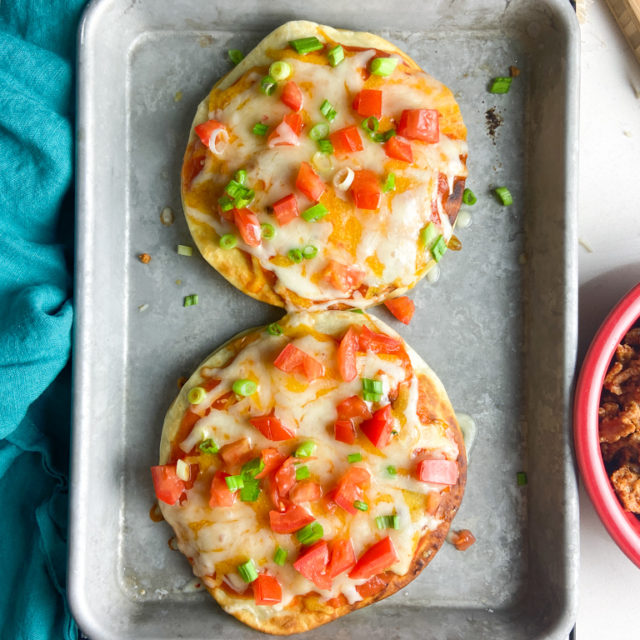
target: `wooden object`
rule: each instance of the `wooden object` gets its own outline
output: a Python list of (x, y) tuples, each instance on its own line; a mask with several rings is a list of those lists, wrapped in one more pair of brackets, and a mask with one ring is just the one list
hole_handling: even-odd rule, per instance
[(606, 1), (625, 37), (632, 49), (638, 62), (640, 62), (640, 0), (606, 0)]

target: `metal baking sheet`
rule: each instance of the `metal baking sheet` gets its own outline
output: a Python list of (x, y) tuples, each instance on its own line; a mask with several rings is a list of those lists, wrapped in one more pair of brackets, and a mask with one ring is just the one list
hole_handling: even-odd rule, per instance
[[(227, 48), (248, 50), (273, 28), (289, 19), (305, 18), (341, 27), (378, 32), (400, 46), (456, 93), (469, 131), (469, 185), (480, 198), (471, 211), (472, 226), (458, 231), (464, 251), (445, 255), (440, 281), (420, 283), (413, 292), (418, 311), (410, 327), (395, 325), (441, 377), (457, 410), (471, 415), (478, 427), (464, 502), (453, 526), (472, 529), (478, 542), (463, 554), (447, 544), (415, 582), (389, 599), (306, 634), (307, 639), (387, 639), (416, 636), (430, 640), (565, 638), (575, 618), (578, 536), (576, 483), (569, 443), (569, 397), (576, 351), (576, 204), (578, 25), (567, 0), (521, 1), (471, 0), (394, 3), (322, 1), (192, 0), (98, 0), (88, 7), (79, 34), (79, 77), (75, 380), (69, 596), (80, 627), (92, 638), (252, 638), (260, 635), (223, 613), (206, 593), (189, 591), (191, 573), (185, 558), (168, 548), (169, 527), (152, 522), (148, 515), (154, 499), (148, 468), (156, 462), (163, 415), (177, 391), (176, 379), (189, 373), (205, 355), (239, 330), (277, 319), (283, 312), (248, 298), (226, 283), (198, 255), (188, 258), (176, 254), (176, 244), (192, 244), (179, 204), (179, 167), (195, 107), (218, 77), (228, 71)], [(488, 94), (488, 79), (506, 74), (510, 64), (522, 70), (508, 95)], [(503, 208), (491, 195), (492, 187), (508, 185), (515, 204)], [(166, 206), (175, 211), (175, 224), (163, 227), (159, 215)], [(183, 295), (199, 293), (197, 307), (182, 308)], [(529, 485), (518, 487), (515, 473), (527, 470)], [(153, 256), (148, 266), (136, 260), (141, 251)]]

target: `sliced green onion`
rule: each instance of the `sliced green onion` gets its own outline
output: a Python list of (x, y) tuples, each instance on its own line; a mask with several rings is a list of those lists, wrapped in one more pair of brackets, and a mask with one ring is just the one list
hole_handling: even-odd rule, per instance
[(219, 452), (219, 448), (212, 438), (208, 438), (204, 440), (199, 444), (199, 450), (206, 454), (214, 454)]
[(248, 206), (252, 201), (255, 196), (255, 191), (251, 189), (247, 189), (244, 194), (240, 196), (236, 199), (234, 204), (236, 208), (243, 208)]
[(301, 250), (297, 248), (293, 248), (295, 249), (290, 249), (287, 254), (289, 259), (293, 262), (297, 264), (303, 261), (303, 258)]
[(309, 208), (302, 212), (301, 217), (305, 220), (309, 222), (316, 221), (324, 217), (328, 213), (328, 209), (321, 203), (317, 203)]
[(329, 50), (327, 54), (331, 67), (335, 67), (344, 60), (344, 50), (341, 45), (337, 45)]
[(276, 550), (274, 555), (273, 560), (276, 564), (283, 567), (287, 559), (288, 553), (286, 550), (279, 546)]
[(366, 391), (381, 394), (383, 389), (382, 381), (373, 379), (362, 378), (362, 385), (363, 391)]
[(282, 335), (283, 331), (279, 324), (278, 324), (274, 322), (274, 323), (269, 324), (266, 329), (269, 334), (273, 336), (277, 336)]
[(204, 400), (206, 396), (206, 392), (204, 388), (199, 386), (197, 386), (190, 389), (187, 395), (187, 398), (190, 404), (194, 404), (195, 405), (199, 404)]
[(420, 240), (425, 248), (430, 248), (437, 237), (437, 230), (433, 222), (429, 222), (420, 232)]
[(385, 182), (381, 190), (385, 193), (395, 190), (395, 173), (392, 172), (388, 174)]
[(304, 259), (310, 259), (314, 258), (317, 254), (318, 252), (318, 248), (313, 245), (306, 245), (302, 250), (302, 254)]
[(290, 46), (298, 53), (304, 55), (308, 54), (308, 53), (322, 49), (324, 45), (320, 42), (318, 38), (313, 36), (293, 40), (289, 42)]
[(350, 311), (354, 313), (364, 314), (364, 311), (361, 309), (356, 308), (352, 308)]
[(258, 498), (260, 494), (261, 489), (258, 481), (251, 479), (243, 479), (244, 485), (240, 491), (240, 500), (244, 502), (255, 502)]
[(225, 192), (233, 199), (237, 198), (239, 196), (244, 192), (244, 188), (242, 184), (236, 180), (232, 179), (228, 183), (225, 188)]
[(242, 475), (231, 475), (225, 477), (225, 481), (229, 490), (233, 492), (239, 489), (242, 489), (244, 485), (244, 480)]
[(517, 472), (517, 482), (518, 486), (523, 486), (527, 485), (528, 481), (526, 472)]
[(198, 304), (198, 294), (192, 294), (184, 297), (183, 302), (183, 307), (185, 307), (194, 306)]
[(388, 57), (375, 57), (370, 63), (369, 68), (370, 72), (374, 75), (385, 77), (391, 75), (397, 66), (397, 59)]
[(362, 501), (358, 500), (357, 500), (353, 502), (353, 506), (357, 509), (361, 511), (368, 511), (369, 508), (368, 504)]
[(392, 476), (398, 475), (397, 474), (397, 468), (393, 465), (388, 465), (386, 468), (387, 473)]
[(219, 206), (222, 211), (229, 211), (235, 207), (235, 200), (226, 195), (225, 195), (218, 199)]
[(447, 249), (446, 244), (442, 235), (440, 235), (435, 242), (431, 248), (431, 252), (433, 257), (436, 262), (439, 262), (442, 258)]
[(253, 380), (247, 379), (240, 379), (233, 382), (232, 388), (233, 392), (238, 395), (245, 396), (249, 396), (256, 392), (257, 388), (257, 384)]
[(305, 465), (301, 466), (296, 468), (296, 480), (302, 480), (307, 479), (310, 477), (310, 473), (309, 468)]
[(268, 96), (272, 95), (276, 88), (277, 84), (275, 80), (271, 76), (267, 75), (262, 78), (260, 84), (260, 91), (264, 94)]
[(233, 234), (229, 233), (221, 236), (219, 241), (219, 245), (221, 248), (226, 250), (234, 248), (237, 244), (237, 237)]
[(399, 528), (399, 515), (386, 515), (376, 517), (375, 521), (378, 529), (385, 529), (390, 528), (398, 530)]
[(477, 198), (473, 192), (469, 188), (465, 188), (463, 192), (462, 198), (462, 202), (466, 205), (473, 205), (477, 202)]
[(279, 82), (284, 80), (290, 76), (292, 72), (292, 67), (288, 62), (284, 61), (276, 61), (271, 64), (269, 68), (268, 75), (272, 77), (275, 81)]
[(502, 205), (507, 206), (512, 205), (513, 201), (512, 195), (507, 187), (499, 187), (494, 190)]
[(316, 443), (312, 441), (306, 441), (298, 446), (294, 454), (295, 457), (299, 458), (303, 458), (310, 457), (314, 452), (316, 447)]
[(327, 154), (332, 154), (334, 151), (334, 147), (329, 139), (321, 139), (317, 141), (317, 143), (320, 152)]
[(324, 533), (322, 525), (316, 521), (314, 521), (299, 530), (296, 534), (297, 539), (304, 545), (309, 545), (321, 539)]
[(252, 131), (255, 135), (262, 136), (266, 135), (269, 129), (268, 125), (258, 122), (253, 126)]
[(347, 458), (349, 463), (353, 463), (362, 461), (362, 457), (361, 453), (357, 452), (358, 453), (353, 453), (348, 455)]
[(246, 181), (247, 175), (247, 171), (244, 169), (239, 169), (241, 170), (237, 170), (234, 176), (234, 180), (239, 184), (244, 186)]
[(264, 461), (260, 458), (254, 458), (243, 465), (241, 470), (243, 478), (246, 482), (247, 479), (252, 480), (264, 469), (265, 465)]
[(500, 94), (505, 94), (509, 91), (512, 81), (512, 77), (497, 77), (492, 79), (491, 84), (489, 88), (489, 93)]
[(256, 569), (255, 565), (252, 559), (250, 559), (237, 567), (237, 571), (245, 583), (250, 583), (254, 581), (258, 578), (258, 573)]
[(261, 226), (261, 234), (262, 238), (267, 239), (272, 239), (275, 235), (275, 228), (272, 224), (268, 223), (262, 223)]
[(231, 62), (235, 65), (237, 65), (244, 58), (244, 54), (239, 50), (235, 49), (232, 49), (228, 50), (228, 56)]
[(329, 133), (329, 125), (325, 123), (318, 123), (313, 126), (310, 130), (308, 134), (312, 140), (317, 141), (321, 139), (326, 137)]
[(361, 122), (361, 126), (364, 131), (370, 136), (376, 133), (379, 127), (379, 121), (375, 116), (370, 116)]
[(179, 245), (181, 244), (177, 245), (177, 252), (179, 255), (188, 256), (192, 256), (193, 252), (193, 248), (191, 246), (185, 245)]
[(376, 402), (380, 401), (381, 397), (381, 394), (375, 393), (374, 392), (362, 391), (362, 396), (365, 401), (372, 402)]
[(337, 115), (337, 112), (329, 101), (325, 99), (322, 103), (320, 107), (320, 111), (325, 118), (330, 122), (334, 120)]

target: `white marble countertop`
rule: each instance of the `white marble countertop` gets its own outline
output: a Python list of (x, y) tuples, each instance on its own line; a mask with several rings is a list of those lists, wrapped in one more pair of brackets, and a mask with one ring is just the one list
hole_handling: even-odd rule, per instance
[[(581, 24), (580, 157), (580, 180), (578, 226), (581, 245), (579, 252), (580, 313), (579, 318), (580, 335), (578, 361), (580, 362), (598, 326), (618, 299), (640, 279), (640, 65), (632, 54), (604, 0), (587, 0), (585, 23)], [(600, 521), (586, 493), (580, 489), (580, 530), (581, 552), (578, 611), (576, 629), (576, 640), (606, 640), (621, 637), (640, 638), (640, 570), (617, 547)]]

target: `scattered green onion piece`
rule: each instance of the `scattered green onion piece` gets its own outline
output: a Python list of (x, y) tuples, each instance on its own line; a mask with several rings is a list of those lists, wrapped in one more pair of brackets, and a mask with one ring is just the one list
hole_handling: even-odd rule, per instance
[(489, 88), (489, 92), (495, 94), (507, 94), (511, 86), (512, 81), (512, 77), (497, 77), (492, 79), (491, 84)]
[(381, 398), (381, 394), (375, 393), (374, 392), (363, 391), (362, 396), (365, 401), (372, 402), (378, 402)]
[(221, 236), (219, 241), (219, 245), (221, 248), (226, 250), (234, 248), (237, 244), (237, 237), (233, 234), (229, 233)]
[(274, 323), (269, 324), (266, 329), (269, 334), (273, 336), (277, 336), (282, 335), (283, 331), (279, 324), (278, 324), (274, 322)]
[(314, 452), (316, 447), (316, 443), (312, 441), (306, 441), (299, 445), (295, 451), (294, 456), (298, 458), (303, 458), (310, 457)]
[(290, 76), (292, 72), (292, 67), (288, 62), (284, 61), (276, 61), (271, 64), (269, 68), (268, 75), (272, 77), (275, 81), (279, 82), (284, 80)]
[(386, 527), (386, 517), (384, 516), (377, 516), (375, 519), (376, 525), (378, 529), (385, 529)]
[(262, 78), (260, 84), (260, 91), (264, 94), (268, 96), (272, 95), (276, 88), (277, 84), (275, 80), (271, 76), (267, 75)]
[(350, 311), (354, 313), (364, 314), (364, 311), (362, 309), (354, 308), (350, 310)]
[(391, 515), (393, 516), (388, 516), (388, 521), (390, 524), (390, 528), (397, 530), (400, 528), (399, 523), (399, 516), (397, 515)]
[(395, 173), (392, 172), (388, 174), (385, 182), (381, 190), (385, 193), (395, 190)]
[(242, 60), (244, 58), (244, 54), (239, 50), (235, 49), (231, 49), (229, 50), (228, 51), (228, 56), (231, 62), (235, 65), (239, 64)]
[(320, 42), (318, 38), (313, 36), (293, 40), (289, 42), (290, 45), (298, 54), (305, 55), (311, 52), (316, 51), (322, 49), (324, 45)]
[(370, 72), (374, 75), (385, 77), (391, 75), (397, 66), (397, 59), (388, 57), (375, 57), (371, 62), (369, 68)]
[(321, 139), (316, 142), (321, 153), (332, 154), (334, 151), (334, 147), (329, 139)]
[(379, 127), (379, 121), (375, 116), (370, 116), (361, 122), (361, 126), (364, 131), (370, 136), (376, 133)]
[(310, 477), (310, 473), (309, 468), (305, 465), (301, 466), (296, 468), (296, 480), (302, 480), (307, 479)]
[(297, 248), (293, 248), (295, 249), (290, 249), (287, 254), (289, 259), (296, 264), (297, 264), (303, 261), (303, 258), (301, 250)]
[(348, 455), (347, 458), (349, 463), (353, 463), (362, 461), (362, 457), (361, 453), (357, 452), (358, 453), (353, 453)]
[(195, 405), (199, 404), (204, 400), (206, 396), (206, 392), (204, 388), (199, 386), (197, 386), (190, 389), (188, 393), (187, 398), (190, 404), (194, 404)]
[(300, 543), (307, 545), (312, 544), (321, 539), (324, 533), (322, 525), (316, 521), (314, 521), (301, 529), (295, 534)]
[(266, 135), (268, 131), (269, 127), (265, 124), (258, 122), (253, 126), (252, 131), (255, 135), (262, 136)]
[(305, 220), (309, 222), (316, 221), (324, 217), (328, 213), (328, 209), (321, 203), (317, 203), (309, 208), (302, 212), (301, 217)]
[(358, 500), (354, 501), (353, 506), (357, 509), (364, 512), (364, 511), (368, 511), (369, 507), (368, 504), (362, 501)]
[(313, 126), (310, 130), (308, 135), (312, 140), (317, 141), (326, 137), (329, 133), (329, 125), (325, 123), (318, 123)]
[(225, 481), (229, 490), (233, 492), (239, 489), (242, 489), (244, 485), (244, 480), (242, 475), (231, 475), (225, 477)]
[(243, 465), (241, 470), (243, 478), (246, 482), (247, 479), (252, 480), (264, 469), (265, 465), (264, 461), (260, 458), (254, 458)]
[(245, 583), (250, 583), (254, 581), (258, 578), (258, 573), (256, 569), (255, 565), (252, 559), (250, 559), (237, 567), (237, 571)]
[(214, 454), (219, 452), (219, 448), (212, 438), (207, 438), (200, 443), (198, 447), (200, 451), (206, 454)]
[(302, 252), (303, 258), (307, 259), (311, 259), (315, 257), (316, 256), (318, 252), (318, 248), (313, 245), (306, 245), (302, 250)]
[(517, 472), (517, 482), (518, 486), (523, 486), (527, 485), (528, 481), (526, 472)]
[(442, 258), (447, 249), (446, 244), (442, 235), (440, 235), (435, 242), (431, 248), (431, 252), (433, 257), (436, 262), (439, 262)]
[(234, 199), (240, 195), (243, 191), (243, 185), (232, 178), (225, 187), (225, 191), (230, 197)]
[(392, 429), (391, 434), (395, 436), (396, 434), (397, 436), (399, 432), (397, 430), (393, 430)]
[(219, 206), (222, 211), (229, 211), (235, 207), (235, 203), (233, 199), (226, 195), (225, 195), (218, 199)]
[(262, 238), (267, 239), (272, 239), (275, 235), (275, 228), (272, 224), (268, 223), (262, 223), (261, 226), (261, 234)]
[(437, 236), (437, 230), (433, 222), (429, 222), (420, 232), (420, 240), (425, 248), (430, 248), (435, 240)]
[(337, 115), (337, 112), (329, 101), (325, 99), (322, 103), (320, 107), (320, 111), (325, 118), (330, 122), (334, 120)]
[(344, 60), (344, 50), (341, 45), (337, 45), (329, 50), (327, 54), (329, 62), (332, 67), (336, 67), (338, 64)]
[(241, 196), (236, 199), (234, 204), (236, 208), (243, 208), (248, 206), (252, 201), (255, 196), (255, 191), (251, 189), (247, 189), (245, 194)]
[(191, 246), (183, 245), (179, 245), (181, 244), (177, 245), (177, 252), (179, 255), (188, 256), (192, 256), (193, 252), (193, 248)]
[(288, 553), (286, 550), (279, 546), (276, 550), (274, 555), (273, 560), (276, 564), (283, 567), (287, 559)]
[(245, 379), (240, 379), (233, 382), (232, 388), (233, 392), (241, 396), (249, 396), (256, 392), (257, 388), (257, 384), (253, 380)]
[(240, 500), (244, 502), (255, 502), (258, 498), (260, 494), (261, 489), (258, 481), (253, 479), (247, 480), (243, 480), (244, 484), (240, 491)]
[(398, 530), (399, 528), (399, 515), (386, 515), (376, 517), (375, 521), (378, 529), (385, 529), (390, 528)]
[(362, 378), (362, 386), (364, 391), (367, 391), (380, 394), (382, 393), (383, 389), (382, 381), (373, 379), (366, 378)]
[(511, 193), (507, 187), (499, 187), (494, 190), (496, 194), (503, 206), (508, 206), (513, 203), (513, 199)]
[(391, 129), (380, 135), (384, 136), (382, 141), (386, 142), (387, 141), (393, 137), (396, 136), (396, 131), (395, 129)]
[(241, 169), (235, 172), (234, 179), (235, 181), (244, 186), (246, 181), (247, 176), (247, 172), (245, 169)]
[(192, 294), (184, 297), (183, 302), (183, 307), (196, 306), (198, 303), (198, 294)]
[(397, 468), (393, 465), (388, 465), (386, 468), (387, 473), (392, 476), (398, 475), (397, 474)]
[(470, 189), (466, 188), (463, 190), (462, 201), (465, 205), (473, 205), (477, 202), (477, 198), (473, 192)]

